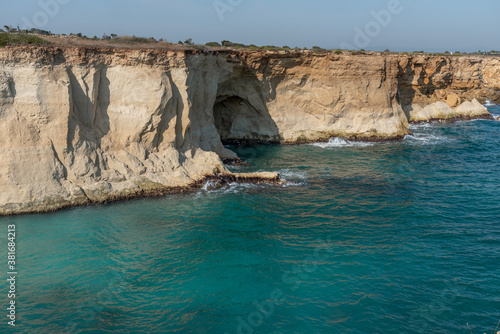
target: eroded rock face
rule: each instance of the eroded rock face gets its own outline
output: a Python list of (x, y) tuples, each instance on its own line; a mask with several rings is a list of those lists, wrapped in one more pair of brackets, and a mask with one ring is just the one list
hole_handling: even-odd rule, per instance
[(53, 210), (66, 206), (189, 189), (208, 178), (257, 182), (261, 180), (277, 182), (277, 174), (238, 175), (230, 174), (221, 160), (236, 160), (237, 156), (223, 146), (223, 142), (250, 141), (293, 143), (327, 140), (332, 137), (368, 140), (400, 139), (409, 133), (408, 121), (487, 117), (485, 110), (475, 98), (489, 98), (496, 102), (499, 85), (497, 60), (469, 60), (423, 59), (388, 56), (345, 56), (248, 52), (203, 53), (170, 52), (159, 50), (133, 50), (19, 47), (0, 49), (0, 215)]
[(491, 115), (484, 106), (479, 103), (478, 99), (483, 102), (488, 98), (494, 101), (500, 100), (499, 88), (500, 84), (497, 74), (498, 60), (494, 58), (487, 58), (475, 56), (465, 57), (445, 57), (409, 56), (407, 57), (399, 57), (399, 82), (400, 102), (410, 122), (449, 121), (460, 119), (470, 119), (481, 118), (492, 119)]
[[(0, 214), (53, 210), (61, 207), (162, 192), (171, 189), (184, 190), (210, 175), (229, 174), (220, 158), (235, 158), (236, 154), (224, 148), (213, 125), (212, 116), (190, 106), (189, 93), (189, 73), (184, 64), (184, 59), (178, 60), (175, 55), (166, 56), (162, 64), (152, 66), (134, 60), (134, 66), (126, 65), (129, 60), (106, 56), (88, 61), (68, 50), (63, 53), (67, 60), (58, 64), (52, 50), (44, 50), (38, 57), (9, 61), (8, 55), (1, 66), (0, 135), (2, 146), (0, 157), (3, 161), (0, 176)], [(141, 57), (141, 52), (126, 55)]]
[(443, 121), (470, 120), (479, 118), (486, 119), (493, 119), (492, 115), (488, 112), (487, 108), (474, 99), (472, 102), (467, 101), (462, 103), (453, 109), (450, 105), (444, 102), (435, 102), (422, 108), (419, 104), (415, 104), (408, 108), (409, 120), (411, 122), (420, 122)]
[[(265, 125), (268, 140), (290, 143), (318, 141), (336, 137), (365, 140), (382, 140), (403, 138), (408, 132), (408, 121), (397, 100), (397, 62), (392, 59), (380, 56), (366, 57), (342, 57), (330, 55), (294, 55), (250, 53), (234, 57), (236, 61), (235, 72), (239, 75), (232, 80), (230, 85), (234, 90), (225, 95), (238, 95), (250, 81), (254, 87), (244, 99), (246, 105), (240, 105), (255, 115), (257, 111)], [(233, 125), (240, 129), (255, 129), (255, 126), (240, 121)], [(246, 136), (241, 136), (241, 131), (235, 131), (226, 139), (243, 139), (240, 137), (253, 137), (249, 132)]]

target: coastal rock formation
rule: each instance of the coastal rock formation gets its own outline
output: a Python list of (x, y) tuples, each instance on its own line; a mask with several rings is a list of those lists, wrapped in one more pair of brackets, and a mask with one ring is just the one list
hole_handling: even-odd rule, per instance
[[(286, 54), (266, 55), (255, 53), (240, 58), (236, 66), (239, 72), (246, 73), (255, 80), (255, 95), (262, 101), (258, 104), (246, 99), (249, 105), (254, 108), (270, 122), (274, 123), (274, 133), (270, 138), (283, 143), (296, 143), (318, 141), (326, 141), (333, 137), (340, 137), (361, 140), (383, 140), (403, 138), (408, 132), (408, 121), (401, 107), (397, 101), (398, 84), (397, 79), (398, 70), (397, 63), (392, 59), (378, 56), (370, 57), (348, 57), (329, 55), (301, 56), (291, 56)], [(249, 124), (242, 125), (241, 121), (238, 127), (246, 129), (246, 133), (238, 132), (222, 133), (222, 140), (261, 139), (252, 133), (256, 127)], [(239, 87), (243, 86), (250, 80), (239, 74)], [(241, 88), (226, 95), (236, 95), (245, 90)]]
[(498, 74), (498, 60), (494, 58), (486, 58), (477, 56), (455, 57), (408, 56), (399, 58), (399, 84), (400, 102), (410, 122), (449, 121), (481, 118), (492, 119), (491, 115), (485, 107), (479, 103), (478, 99), (484, 102), (488, 98), (496, 101), (500, 100), (500, 82)]
[(487, 119), (493, 119), (487, 108), (474, 99), (472, 102), (467, 101), (460, 104), (454, 109), (448, 104), (444, 102), (435, 102), (422, 108), (419, 104), (415, 104), (408, 108), (408, 117), (410, 122), (419, 122), (442, 121), (468, 120), (480, 118)]
[(349, 56), (326, 54), (245, 52), (214, 52), (37, 47), (0, 48), (0, 215), (55, 210), (62, 207), (194, 189), (207, 180), (226, 182), (281, 182), (277, 173), (232, 174), (222, 161), (238, 160), (236, 154), (224, 147), (224, 143), (247, 141), (286, 143), (300, 143), (325, 140), (334, 137), (363, 140), (395, 140), (410, 134), (408, 122), (444, 119), (465, 119), (491, 116), (476, 99), (499, 101), (498, 60), (467, 57), (454, 60), (444, 57), (417, 58), (394, 56)]
[(87, 62), (77, 50), (64, 51), (27, 49), (24, 55), (12, 49), (4, 51), (0, 68), (0, 141), (2, 145), (0, 156), (2, 163), (0, 169), (0, 214), (53, 210), (63, 207), (117, 199), (191, 189), (207, 179), (215, 177), (229, 180), (258, 182), (262, 181), (279, 182), (277, 173), (264, 173), (252, 175), (239, 175), (230, 173), (220, 159), (236, 159), (236, 155), (222, 145), (209, 108), (192, 106), (197, 93), (190, 95), (193, 85), (183, 58), (179, 61), (175, 54), (165, 55), (165, 59), (153, 66), (143, 63), (141, 51), (127, 53), (127, 62), (132, 62), (133, 66), (123, 64), (120, 57), (114, 54), (110, 57), (100, 54)]

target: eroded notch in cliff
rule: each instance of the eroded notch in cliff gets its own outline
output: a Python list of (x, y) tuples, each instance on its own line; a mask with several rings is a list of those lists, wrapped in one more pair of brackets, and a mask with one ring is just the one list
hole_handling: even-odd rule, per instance
[(223, 143), (224, 144), (255, 143), (275, 143), (279, 142), (279, 133), (278, 128), (261, 99), (250, 102), (248, 99), (238, 95), (230, 94), (226, 95), (219, 95), (215, 102), (213, 110), (215, 125)]
[(222, 140), (224, 141), (231, 137), (231, 131), (233, 126), (233, 122), (235, 121), (237, 112), (242, 109), (247, 109), (243, 111), (245, 113), (248, 109), (245, 102), (244, 100), (237, 96), (219, 96), (217, 99), (213, 109), (215, 125)]
[(256, 108), (249, 100), (236, 95), (226, 96), (228, 95), (217, 96), (213, 111), (215, 124), (223, 144), (248, 143), (270, 143), (279, 142), (279, 133), (276, 125), (266, 109), (264, 110)]

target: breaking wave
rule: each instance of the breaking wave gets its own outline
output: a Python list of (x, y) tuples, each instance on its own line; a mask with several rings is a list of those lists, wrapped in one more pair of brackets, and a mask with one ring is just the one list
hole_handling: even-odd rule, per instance
[(496, 106), (497, 104), (491, 102), (491, 100), (487, 99), (484, 105), (488, 107), (489, 106)]
[(308, 145), (326, 149), (332, 148), (345, 147), (361, 147), (372, 146), (375, 144), (371, 142), (355, 142), (340, 138), (331, 138), (328, 142), (324, 142), (308, 144)]
[[(271, 187), (276, 187), (276, 185), (265, 183), (260, 184), (250, 183), (245, 183), (231, 182), (221, 186), (219, 185), (217, 180), (207, 180), (198, 192), (202, 193), (215, 192), (220, 192), (225, 194), (230, 193), (237, 193), (245, 190), (252, 189), (263, 189)], [(283, 169), (277, 171), (285, 182), (277, 187), (287, 188), (285, 187), (303, 186), (307, 184), (307, 173), (295, 170), (287, 169)]]

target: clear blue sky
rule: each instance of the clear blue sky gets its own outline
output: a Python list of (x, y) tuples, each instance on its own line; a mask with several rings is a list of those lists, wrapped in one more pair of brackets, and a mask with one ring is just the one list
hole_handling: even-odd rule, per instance
[[(132, 35), (161, 38), (174, 42), (191, 38), (197, 43), (226, 40), (248, 44), (309, 47), (316, 45), (326, 48), (339, 48), (344, 43), (355, 46), (356, 26), (366, 33), (366, 26), (371, 28), (370, 35), (358, 39), (358, 44), (367, 49), (390, 49), (396, 51), (413, 51), (417, 50), (434, 51), (470, 51), (500, 49), (500, 1), (496, 0), (329, 0), (129, 0), (32, 0), (11, 1), (1, 0), (0, 25), (24, 26), (30, 21), (32, 25), (57, 33), (82, 33), (90, 36), (114, 33), (121, 35)], [(377, 23), (372, 13), (387, 10), (390, 4), (399, 2), (397, 14), (391, 14), (390, 20), (384, 17), (381, 24)], [(59, 10), (54, 10), (53, 3), (58, 3)], [(41, 3), (49, 4), (45, 10)]]

